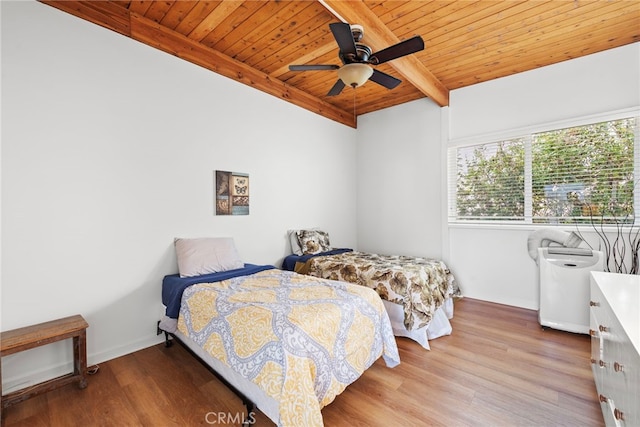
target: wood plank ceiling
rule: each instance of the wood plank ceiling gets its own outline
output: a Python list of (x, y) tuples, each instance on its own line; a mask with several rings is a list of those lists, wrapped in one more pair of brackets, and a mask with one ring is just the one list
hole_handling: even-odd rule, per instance
[[(276, 1), (236, 0), (210, 1), (93, 1), (40, 0), (44, 3), (127, 36), (349, 126), (356, 127), (358, 115), (426, 97), (443, 106), (448, 105), (451, 90), (525, 71), (640, 41), (640, 0), (603, 1), (535, 0), (472, 0), (352, 1), (336, 0)], [(336, 70), (292, 72), (287, 68), (292, 64), (341, 64), (336, 43), (328, 24), (341, 21), (364, 26), (365, 35), (362, 41), (375, 52), (419, 34), (426, 44), (423, 51), (376, 66), (378, 70), (404, 80), (396, 89), (389, 90), (371, 81), (355, 89), (346, 87), (339, 96), (325, 96), (337, 79)]]

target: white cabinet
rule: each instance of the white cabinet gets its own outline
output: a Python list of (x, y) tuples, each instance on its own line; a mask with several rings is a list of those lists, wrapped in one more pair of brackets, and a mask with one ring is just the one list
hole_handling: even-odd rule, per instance
[(591, 272), (590, 316), (591, 360), (593, 372), (606, 426), (640, 427), (640, 276), (600, 272)]

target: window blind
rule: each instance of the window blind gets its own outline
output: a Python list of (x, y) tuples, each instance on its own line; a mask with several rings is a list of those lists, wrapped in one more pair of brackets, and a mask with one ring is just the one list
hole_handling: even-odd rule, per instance
[(575, 223), (591, 221), (595, 218), (606, 222), (634, 216), (634, 169), (638, 134), (636, 117), (538, 133), (507, 140), (449, 149), (449, 221), (518, 221), (528, 223)]

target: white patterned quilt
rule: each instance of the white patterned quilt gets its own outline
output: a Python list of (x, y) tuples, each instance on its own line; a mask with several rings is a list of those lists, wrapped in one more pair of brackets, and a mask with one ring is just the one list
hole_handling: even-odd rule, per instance
[(272, 269), (219, 282), (193, 285), (184, 291), (177, 328), (211, 355), (253, 382), (279, 403), (279, 426), (323, 426), (321, 409), (328, 404), (382, 355), (389, 368), (399, 364), (399, 356), (389, 319), (380, 298), (374, 290), (356, 285), (313, 277), (276, 269)]

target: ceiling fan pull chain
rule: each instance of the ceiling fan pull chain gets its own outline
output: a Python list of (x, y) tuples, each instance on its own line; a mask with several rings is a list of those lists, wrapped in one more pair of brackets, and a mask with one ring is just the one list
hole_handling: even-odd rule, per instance
[(355, 122), (357, 127), (357, 123), (356, 106), (356, 95), (357, 97), (356, 91), (354, 86), (353, 91), (353, 107), (354, 121)]

